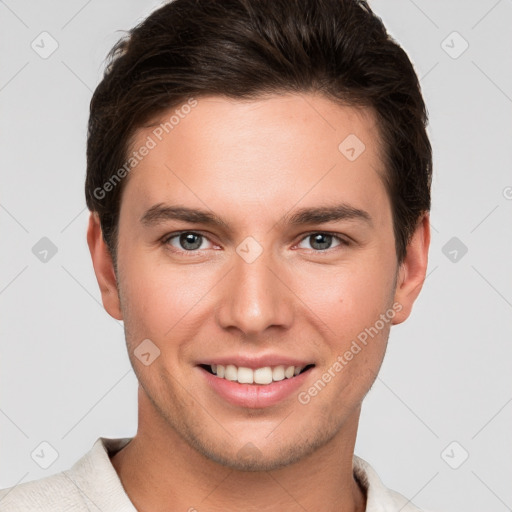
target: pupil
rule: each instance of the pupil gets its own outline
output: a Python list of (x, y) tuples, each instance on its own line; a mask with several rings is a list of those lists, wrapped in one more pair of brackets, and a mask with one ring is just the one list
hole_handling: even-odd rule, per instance
[[(320, 234), (312, 235), (314, 241), (313, 246), (314, 248), (314, 243), (318, 243), (320, 247), (316, 247), (322, 250), (328, 249), (331, 245), (332, 241), (332, 235), (319, 233)], [(329, 241), (325, 242), (325, 240), (326, 239)], [(324, 239), (323, 243), (322, 239)]]
[[(185, 233), (180, 235), (180, 242), (185, 249), (189, 250), (193, 250), (199, 248), (201, 244), (200, 235), (199, 235), (192, 233)], [(194, 243), (194, 238), (197, 239)]]

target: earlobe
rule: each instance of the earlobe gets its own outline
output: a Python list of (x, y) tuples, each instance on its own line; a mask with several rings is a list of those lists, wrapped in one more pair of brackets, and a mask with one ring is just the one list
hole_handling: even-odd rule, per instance
[(394, 317), (392, 324), (400, 324), (408, 318), (412, 310), (412, 307), (422, 288), (425, 279), (428, 262), (428, 252), (430, 244), (430, 231), (429, 214), (427, 211), (419, 221), (415, 231), (407, 247), (407, 253), (400, 267), (398, 274), (394, 302), (400, 304), (401, 308)]
[(117, 282), (112, 259), (110, 252), (104, 240), (99, 219), (97, 212), (91, 212), (87, 232), (87, 241), (89, 248), (95, 273), (100, 290), (104, 307), (107, 312), (114, 318), (118, 320), (123, 320), (120, 304)]

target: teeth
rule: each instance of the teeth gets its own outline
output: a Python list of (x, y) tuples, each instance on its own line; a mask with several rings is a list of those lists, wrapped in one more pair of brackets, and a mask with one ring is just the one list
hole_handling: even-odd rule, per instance
[(272, 372), (272, 377), (273, 381), (279, 381), (284, 379), (285, 377), (285, 371), (284, 366), (281, 365), (274, 368)]
[(290, 366), (285, 369), (285, 376), (286, 378), (290, 378), (294, 376), (294, 370), (295, 370), (294, 366)]
[(259, 368), (253, 371), (254, 377), (254, 382), (257, 384), (268, 384), (272, 382), (272, 371), (271, 367), (262, 367), (264, 368)]
[(231, 364), (225, 366), (220, 364), (216, 365), (211, 365), (212, 372), (220, 378), (224, 378), (231, 381), (236, 381), (242, 384), (259, 384), (264, 385), (290, 378), (300, 374), (305, 366), (290, 366), (286, 367), (282, 365), (277, 366), (272, 368), (268, 366), (253, 370), (246, 367), (237, 367)]
[(255, 371), (254, 373), (251, 369), (244, 367), (239, 367), (238, 370), (238, 379), (237, 379), (239, 383), (246, 383), (251, 384), (254, 382), (255, 378)]
[(227, 365), (225, 368), (225, 379), (232, 381), (236, 381), (238, 377), (238, 372), (237, 368), (233, 365)]

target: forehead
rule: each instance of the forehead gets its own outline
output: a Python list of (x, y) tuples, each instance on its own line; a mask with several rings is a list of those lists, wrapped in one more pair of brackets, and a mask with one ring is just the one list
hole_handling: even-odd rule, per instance
[(145, 145), (151, 148), (130, 173), (123, 202), (137, 199), (136, 203), (147, 208), (159, 202), (187, 202), (216, 210), (225, 206), (241, 206), (240, 215), (250, 206), (268, 208), (280, 207), (287, 209), (298, 202), (303, 206), (349, 200), (385, 209), (387, 200), (381, 178), (384, 173), (378, 129), (372, 110), (342, 106), (322, 96), (285, 94), (249, 101), (241, 101), (215, 96), (197, 98), (193, 107), (183, 108), (179, 106), (162, 113), (151, 125), (138, 130), (131, 151), (137, 151)]

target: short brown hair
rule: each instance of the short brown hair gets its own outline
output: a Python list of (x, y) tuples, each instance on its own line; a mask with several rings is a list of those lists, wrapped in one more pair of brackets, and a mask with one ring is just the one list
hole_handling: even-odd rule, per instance
[(417, 76), (407, 55), (387, 32), (380, 18), (375, 15), (365, 0), (174, 0), (156, 10), (117, 42), (108, 54), (105, 72), (91, 99), (87, 146), (86, 202), (89, 209), (98, 212), (105, 241), (116, 263), (118, 221), (124, 178), (117, 187), (112, 181), (127, 159), (136, 131), (158, 115), (194, 97), (216, 95), (237, 99), (256, 99), (269, 94), (315, 92), (346, 105), (368, 107), (375, 112), (381, 138), (385, 171), (384, 181), (391, 201), (397, 259), (402, 263), (410, 239), (422, 214), (430, 210), (430, 192), (432, 173), (432, 150), (426, 131), (428, 117)]

